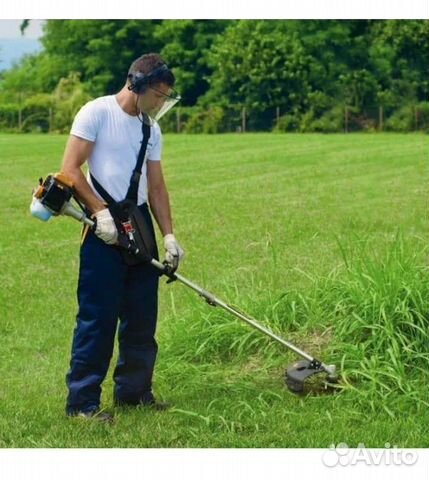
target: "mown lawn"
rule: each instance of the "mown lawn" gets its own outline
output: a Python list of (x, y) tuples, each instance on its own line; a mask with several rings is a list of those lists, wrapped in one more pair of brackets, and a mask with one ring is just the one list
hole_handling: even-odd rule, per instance
[[(154, 384), (157, 395), (175, 405), (169, 412), (156, 413), (142, 409), (116, 409), (116, 423), (110, 427), (64, 417), (65, 381), (76, 311), (76, 288), (80, 226), (70, 219), (59, 218), (44, 224), (29, 216), (31, 192), (39, 177), (58, 170), (67, 136), (1, 134), (0, 139), (0, 232), (0, 447), (324, 447), (344, 441), (350, 446), (383, 447), (387, 443), (404, 447), (428, 447), (428, 296), (427, 257), (428, 221), (429, 137), (415, 134), (285, 135), (266, 134), (224, 135), (166, 135), (164, 139), (164, 171), (171, 195), (176, 235), (187, 254), (180, 273), (326, 361), (341, 364), (350, 386), (336, 395), (294, 396), (283, 385), (284, 368), (297, 357), (221, 310), (211, 308), (182, 284), (161, 285), (158, 342), (160, 346)], [(110, 371), (104, 384), (102, 406), (112, 411), (112, 380)]]

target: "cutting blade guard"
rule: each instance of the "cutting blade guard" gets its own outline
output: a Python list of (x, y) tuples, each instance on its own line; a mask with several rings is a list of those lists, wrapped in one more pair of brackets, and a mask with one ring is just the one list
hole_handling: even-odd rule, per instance
[(285, 383), (289, 390), (296, 394), (304, 393), (306, 380), (311, 377), (318, 374), (322, 374), (326, 375), (324, 386), (324, 389), (327, 390), (333, 384), (337, 383), (338, 381), (334, 365), (325, 366), (319, 361), (315, 359), (311, 360), (299, 360), (288, 367), (285, 373)]

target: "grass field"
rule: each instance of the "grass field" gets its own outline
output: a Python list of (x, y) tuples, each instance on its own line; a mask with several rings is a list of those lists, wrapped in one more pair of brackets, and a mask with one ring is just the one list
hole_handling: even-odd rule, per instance
[[(429, 137), (411, 134), (290, 135), (258, 134), (210, 136), (165, 135), (164, 170), (172, 201), (176, 235), (187, 253), (180, 273), (330, 363), (342, 364), (344, 390), (335, 395), (294, 396), (283, 385), (284, 368), (297, 357), (223, 311), (209, 307), (190, 290), (178, 283), (161, 287), (158, 338), (160, 347), (154, 381), (156, 395), (175, 404), (173, 409), (165, 413), (136, 409), (115, 409), (116, 422), (111, 427), (64, 417), (65, 381), (76, 311), (76, 289), (80, 226), (73, 220), (60, 218), (43, 225), (28, 214), (31, 192), (40, 176), (59, 169), (66, 136), (0, 134), (0, 222), (0, 305), (0, 447), (324, 447), (344, 441), (350, 446), (384, 447), (386, 443), (403, 447), (429, 447), (428, 351), (429, 299), (427, 258), (428, 228)], [(112, 410), (112, 379), (110, 370), (103, 387), (102, 407)]]

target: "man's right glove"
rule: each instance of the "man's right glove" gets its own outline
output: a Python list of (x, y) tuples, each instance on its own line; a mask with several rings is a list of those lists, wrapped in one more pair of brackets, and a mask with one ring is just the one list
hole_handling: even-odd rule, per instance
[(96, 223), (96, 227), (95, 234), (102, 240), (106, 243), (112, 245), (117, 243), (118, 235), (117, 229), (113, 218), (110, 213), (109, 209), (106, 208), (95, 213)]
[(173, 234), (168, 234), (164, 236), (165, 260), (174, 270), (178, 268), (179, 262), (184, 256), (184, 252), (178, 243)]

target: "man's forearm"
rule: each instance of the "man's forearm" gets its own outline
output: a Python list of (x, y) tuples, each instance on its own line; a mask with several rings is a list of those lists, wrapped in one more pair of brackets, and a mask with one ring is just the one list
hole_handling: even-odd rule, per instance
[(79, 200), (83, 202), (86, 207), (92, 212), (90, 213), (95, 213), (106, 208), (105, 204), (94, 193), (92, 189), (88, 183), (83, 173), (80, 168), (67, 169), (63, 168), (62, 172), (73, 182), (74, 189)]
[(172, 224), (171, 211), (168, 192), (165, 188), (160, 188), (160, 189), (149, 191), (149, 200), (151, 212), (152, 212), (163, 236), (173, 232)]

